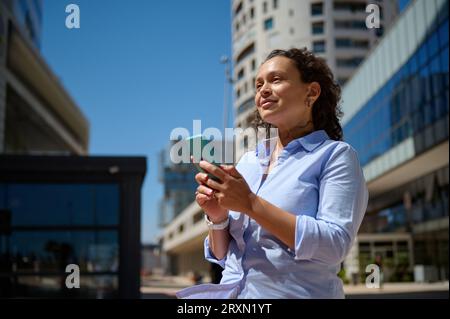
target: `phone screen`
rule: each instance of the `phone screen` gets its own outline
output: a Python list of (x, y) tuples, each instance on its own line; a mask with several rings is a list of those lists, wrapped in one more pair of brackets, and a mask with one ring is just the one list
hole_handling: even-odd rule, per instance
[[(192, 160), (198, 171), (202, 172), (207, 173), (210, 178), (216, 181), (221, 181), (217, 177), (210, 173), (205, 172), (200, 166), (199, 163), (201, 160), (205, 160), (213, 164), (213, 165), (220, 166), (220, 162), (217, 162), (214, 157), (215, 148), (214, 144), (209, 144), (215, 141), (208, 140), (202, 135), (196, 135), (187, 138), (186, 140), (189, 141), (190, 155), (192, 156)], [(205, 147), (209, 148), (205, 150)]]

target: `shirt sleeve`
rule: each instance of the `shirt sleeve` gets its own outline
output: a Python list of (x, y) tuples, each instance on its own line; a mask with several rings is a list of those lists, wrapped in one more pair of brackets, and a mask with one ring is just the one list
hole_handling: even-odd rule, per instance
[(223, 268), (225, 268), (225, 266), (226, 256), (220, 260), (216, 258), (210, 249), (209, 242), (209, 238), (207, 235), (204, 241), (204, 251), (206, 260), (212, 263), (218, 264), (219, 265)]
[(325, 166), (319, 179), (319, 199), (318, 210), (315, 218), (310, 216), (302, 215), (297, 216), (296, 221), (295, 244), (295, 260), (312, 260), (331, 265), (338, 264), (343, 261), (351, 247), (355, 238), (367, 207), (368, 197), (368, 192), (362, 170), (360, 166), (356, 151), (347, 144), (343, 143), (336, 147)]

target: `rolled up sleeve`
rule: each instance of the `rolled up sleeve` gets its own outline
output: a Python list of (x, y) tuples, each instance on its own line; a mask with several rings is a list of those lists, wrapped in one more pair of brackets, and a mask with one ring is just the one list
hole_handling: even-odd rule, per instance
[(341, 263), (349, 251), (359, 229), (367, 207), (368, 197), (368, 191), (356, 152), (349, 144), (343, 143), (334, 150), (325, 165), (319, 179), (319, 201), (317, 213), (315, 217), (300, 215), (296, 217), (295, 248), (295, 260), (313, 260), (323, 263), (333, 265)]
[(210, 248), (209, 243), (209, 238), (207, 235), (204, 241), (204, 252), (206, 260), (212, 263), (218, 264), (219, 265), (223, 268), (225, 268), (225, 266), (226, 256), (220, 260), (215, 257)]

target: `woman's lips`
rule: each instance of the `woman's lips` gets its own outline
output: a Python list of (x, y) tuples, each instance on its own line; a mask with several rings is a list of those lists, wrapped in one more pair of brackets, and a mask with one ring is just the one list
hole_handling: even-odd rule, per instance
[(263, 101), (265, 102), (261, 103), (261, 108), (266, 109), (267, 109), (273, 106), (276, 102), (274, 101), (267, 100), (269, 101)]

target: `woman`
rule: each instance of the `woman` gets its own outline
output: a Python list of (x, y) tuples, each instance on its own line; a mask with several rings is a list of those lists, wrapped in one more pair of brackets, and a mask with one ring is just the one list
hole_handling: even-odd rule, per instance
[(255, 97), (257, 126), (276, 127), (278, 131), (276, 147), (269, 148), (267, 143), (258, 144), (256, 151), (245, 153), (236, 167), (223, 165), (219, 168), (205, 161), (200, 162), (200, 167), (219, 178), (221, 182), (216, 182), (203, 173), (196, 174), (198, 185), (196, 200), (207, 215), (207, 222), (210, 227), (209, 234), (205, 241), (205, 254), (208, 261), (219, 264), (224, 268), (221, 283), (217, 285), (207, 284), (187, 288), (177, 293), (180, 298), (344, 298), (342, 281), (337, 276), (341, 264), (353, 243), (367, 206), (368, 193), (356, 153), (349, 145), (342, 141), (342, 131), (338, 118), (341, 113), (339, 108), (340, 90), (324, 60), (316, 57), (305, 49), (292, 49), (287, 51), (279, 50), (272, 51), (257, 72)]

